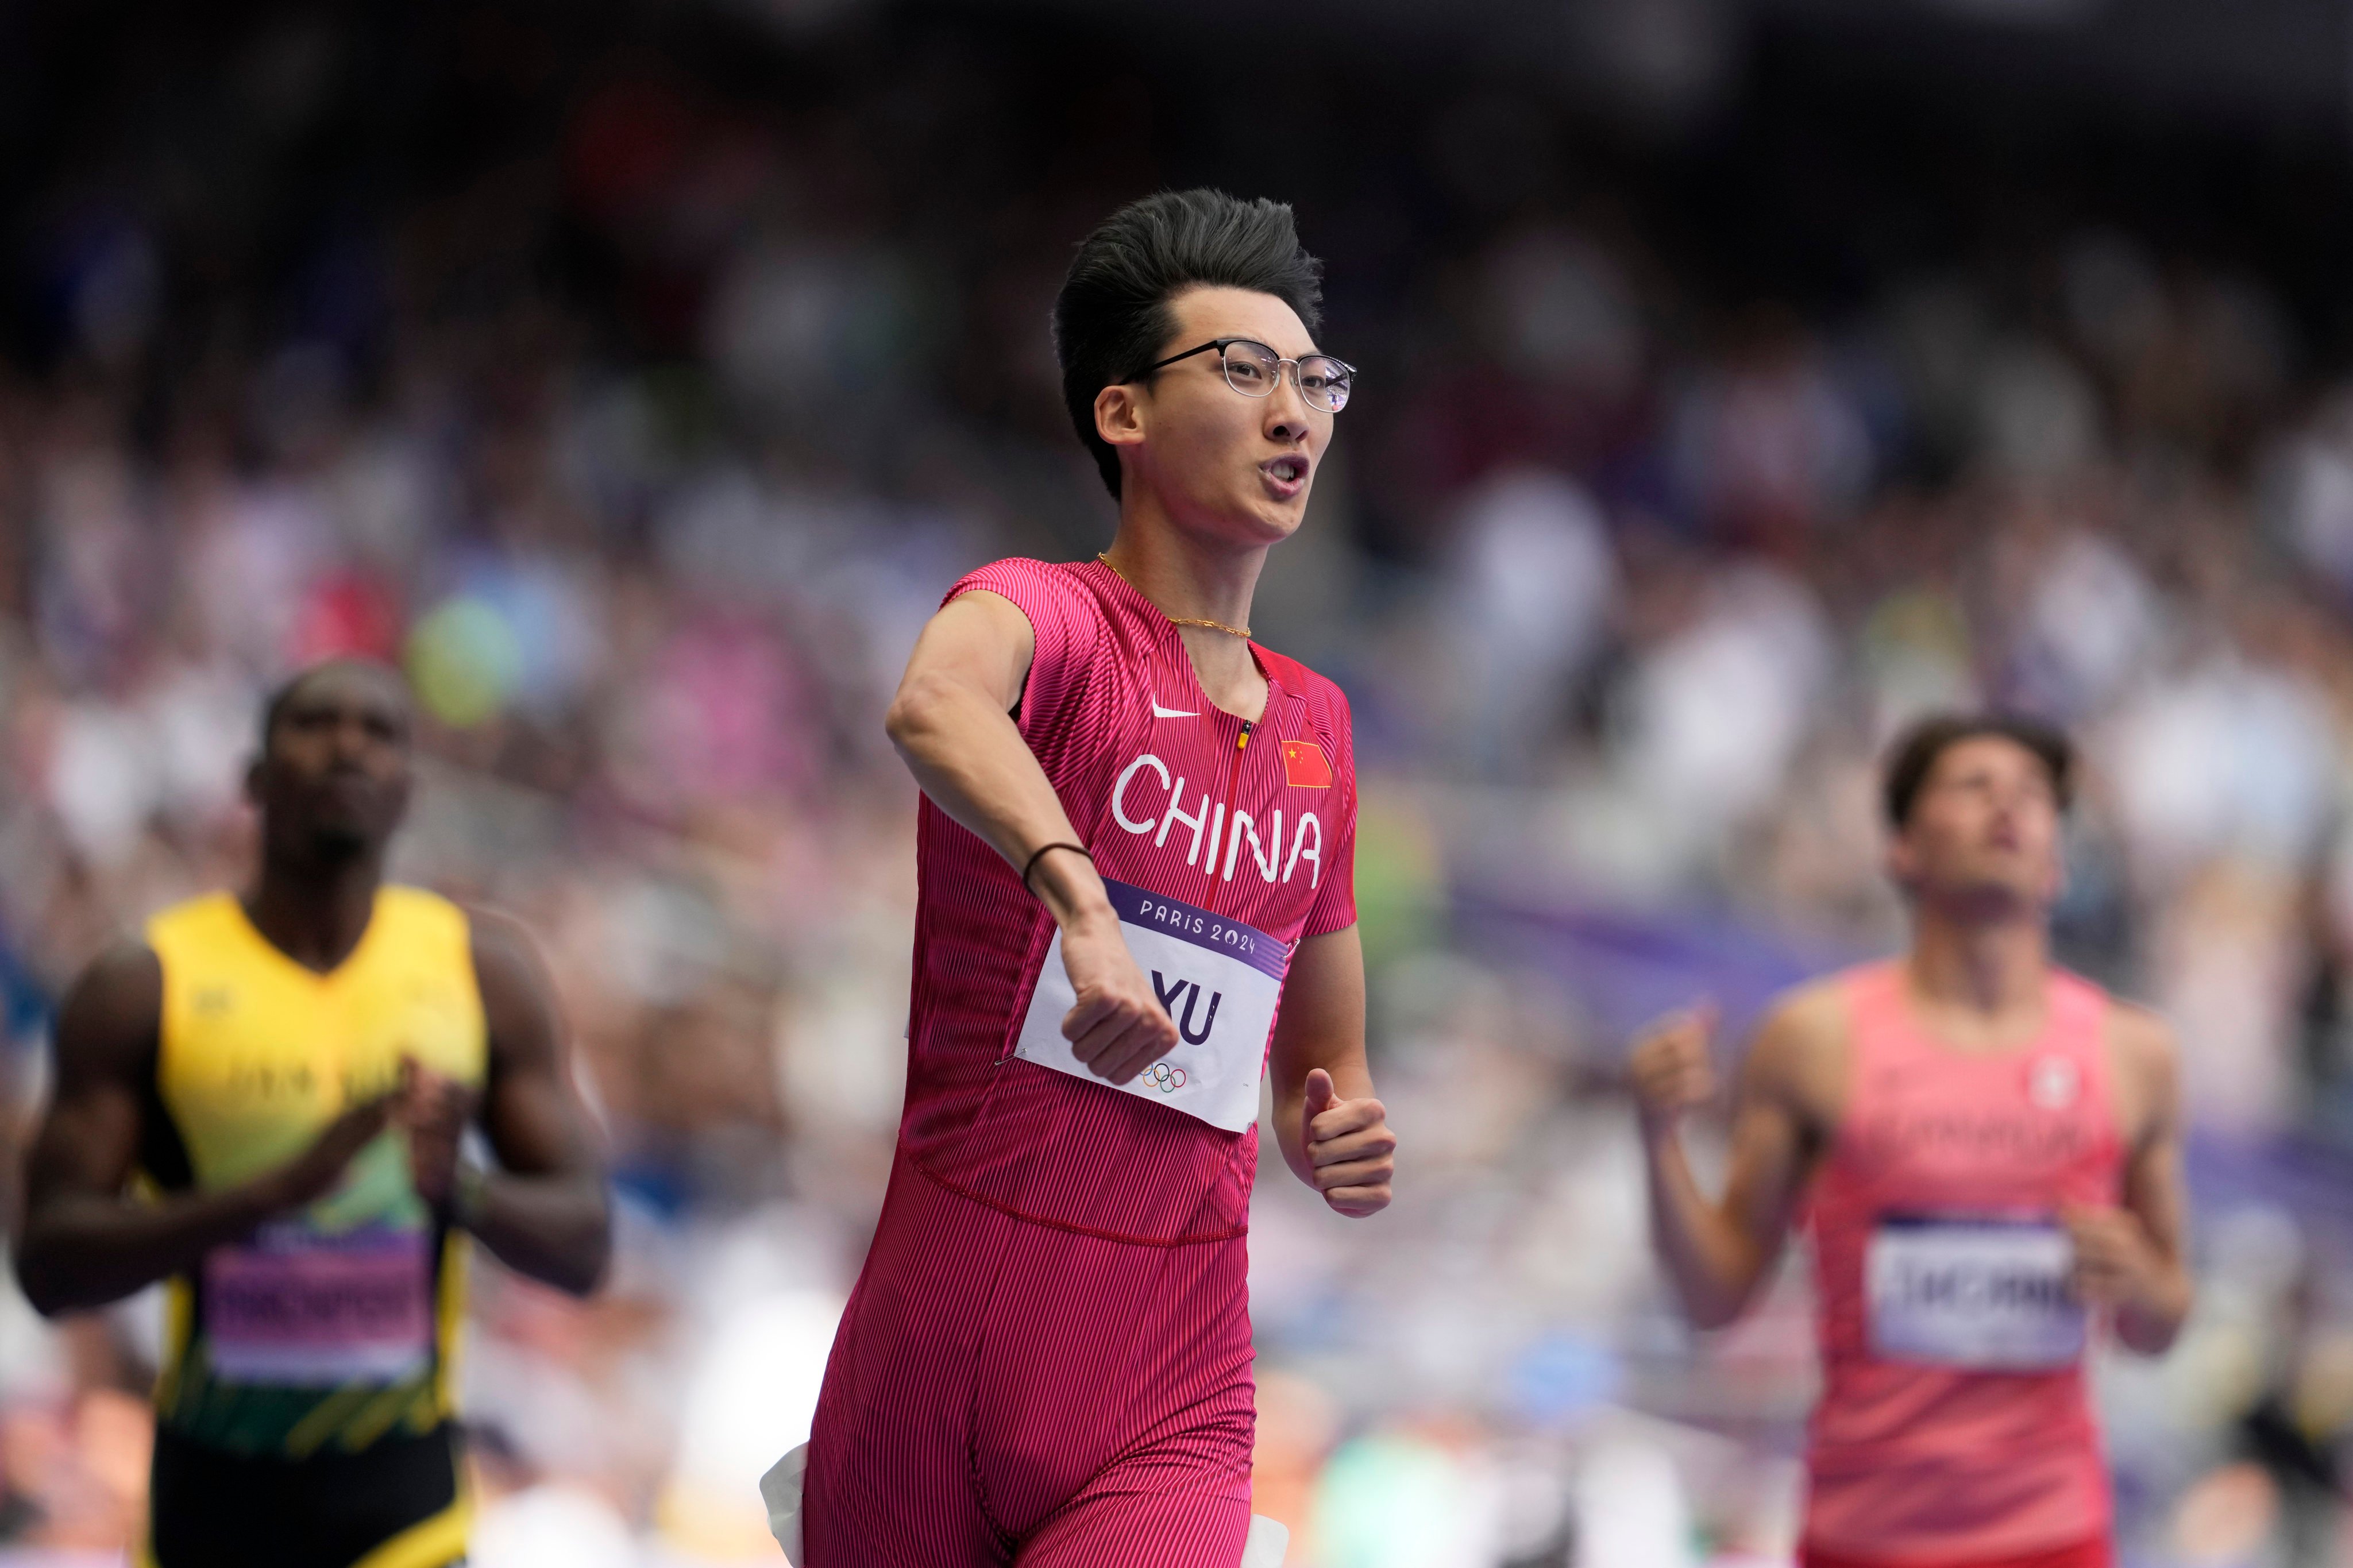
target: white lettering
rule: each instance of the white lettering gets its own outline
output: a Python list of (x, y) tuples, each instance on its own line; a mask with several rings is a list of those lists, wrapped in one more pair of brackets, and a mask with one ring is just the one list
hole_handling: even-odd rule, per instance
[[(1320, 821), (1313, 811), (1303, 813), (1282, 879), (1287, 884), (1301, 859), (1304, 858), (1311, 865), (1311, 889), (1320, 884), (1320, 853), (1322, 843)], [(1306, 847), (1311, 828), (1313, 830), (1314, 845), (1312, 849)]]
[[(1160, 824), (1155, 841), (1155, 847), (1164, 847), (1172, 824), (1182, 821), (1193, 829), (1192, 846), (1186, 863), (1190, 868), (1198, 857), (1205, 826), (1211, 813), (1208, 794), (1203, 791), (1199, 816), (1187, 816), (1180, 809), (1185, 780), (1181, 777), (1176, 780), (1166, 813)], [(1215, 841), (1212, 837), (1210, 854), (1215, 855)]]
[(1229, 840), (1222, 875), (1225, 880), (1231, 880), (1243, 837), (1247, 833), (1253, 858), (1267, 883), (1276, 882), (1277, 867), (1282, 853), (1282, 813), (1279, 807), (1273, 814), (1271, 825), (1271, 849), (1262, 846), (1252, 819), (1248, 813), (1237, 809), (1232, 815)]
[(1155, 819), (1132, 820), (1124, 811), (1124, 790), (1138, 772), (1147, 767), (1157, 773), (1161, 784), (1166, 788), (1171, 777), (1166, 767), (1157, 757), (1145, 752), (1134, 760), (1119, 776), (1115, 784), (1111, 802), (1115, 820), (1119, 826), (1133, 834), (1143, 835), (1154, 831)]
[[(1215, 876), (1219, 866), (1219, 846), (1223, 843), (1222, 827), (1227, 806), (1222, 801), (1216, 808), (1208, 831), (1208, 853), (1201, 867), (1205, 873)], [(1192, 863), (1188, 856), (1188, 866)]]

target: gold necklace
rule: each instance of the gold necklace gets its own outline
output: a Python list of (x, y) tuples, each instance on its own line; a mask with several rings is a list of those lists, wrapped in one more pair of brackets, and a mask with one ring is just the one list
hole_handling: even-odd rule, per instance
[[(1167, 616), (1163, 612), (1166, 618), (1175, 625), (1182, 626), (1193, 626), (1226, 634), (1248, 641), (1252, 635), (1248, 627), (1236, 627), (1219, 621), (1205, 618)], [(1097, 559), (1124, 582), (1134, 587), (1134, 584), (1108, 559), (1107, 552), (1098, 553)]]

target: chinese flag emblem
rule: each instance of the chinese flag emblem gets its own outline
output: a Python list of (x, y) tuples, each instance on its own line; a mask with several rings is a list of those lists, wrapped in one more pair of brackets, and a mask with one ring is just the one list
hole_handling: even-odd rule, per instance
[(1331, 788), (1333, 780), (1330, 765), (1319, 744), (1307, 741), (1287, 741), (1282, 743), (1282, 753), (1287, 784), (1293, 787), (1320, 789)]

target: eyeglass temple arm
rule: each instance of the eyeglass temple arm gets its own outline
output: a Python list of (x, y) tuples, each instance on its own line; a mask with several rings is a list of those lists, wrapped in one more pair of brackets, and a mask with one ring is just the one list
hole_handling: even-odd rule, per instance
[(1226, 339), (1208, 342), (1157, 362), (1147, 367), (1146, 374), (1204, 353), (1215, 351), (1221, 354), (1231, 342), (1240, 341), (1237, 339)]

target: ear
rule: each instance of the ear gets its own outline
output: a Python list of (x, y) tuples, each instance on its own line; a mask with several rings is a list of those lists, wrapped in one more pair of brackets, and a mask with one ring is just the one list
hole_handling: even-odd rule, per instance
[(1093, 406), (1096, 431), (1101, 439), (1113, 446), (1139, 445), (1145, 440), (1146, 417), (1145, 400), (1141, 388), (1134, 384), (1108, 385), (1099, 392)]

